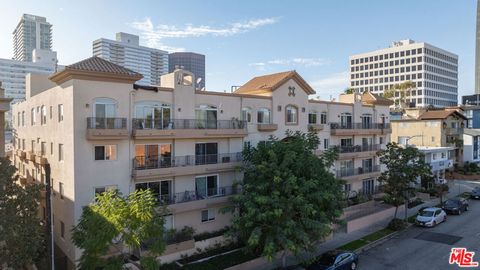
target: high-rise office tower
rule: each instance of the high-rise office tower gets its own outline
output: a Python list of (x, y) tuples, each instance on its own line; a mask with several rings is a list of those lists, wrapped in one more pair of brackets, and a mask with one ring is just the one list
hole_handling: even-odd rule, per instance
[(37, 51), (42, 50), (51, 51), (52, 45), (52, 25), (45, 20), (47, 18), (28, 14), (23, 14), (22, 18), (13, 32), (13, 36), (14, 54), (13, 59), (16, 60), (29, 62), (33, 62), (32, 53), (35, 48)]
[(476, 28), (476, 49), (475, 70), (475, 92), (476, 94), (480, 94), (480, 1), (478, 0), (477, 1), (477, 7)]
[(160, 85), (160, 75), (168, 73), (168, 53), (162, 50), (140, 46), (139, 43), (139, 36), (120, 32), (116, 34), (116, 40), (112, 40), (101, 38), (93, 42), (93, 55), (104, 59), (139, 73), (143, 75), (143, 78), (137, 83), (148, 85)]
[(458, 56), (455, 54), (423, 42), (416, 42), (412, 40), (402, 40), (394, 43), (388, 48), (350, 56), (349, 68), (350, 72), (350, 87), (357, 91), (368, 91), (381, 94), (386, 90), (391, 88), (395, 85), (403, 82), (410, 81), (416, 83), (416, 88), (412, 89), (406, 103), (417, 106), (424, 107), (431, 105), (438, 107), (454, 106), (458, 104), (457, 98), (458, 94)]
[(201, 89), (205, 88), (205, 55), (200, 54), (191, 52), (177, 52), (169, 54), (169, 72), (173, 72), (177, 68), (181, 68), (192, 72), (195, 76), (197, 82), (196, 87), (197, 89)]

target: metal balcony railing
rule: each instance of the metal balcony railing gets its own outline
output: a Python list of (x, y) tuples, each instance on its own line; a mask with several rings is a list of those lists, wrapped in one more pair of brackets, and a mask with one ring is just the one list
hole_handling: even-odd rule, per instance
[(333, 129), (381, 129), (390, 128), (390, 123), (330, 123), (330, 128)]
[(92, 117), (88, 117), (87, 120), (87, 128), (90, 129), (126, 129), (127, 127), (127, 119), (125, 118), (108, 118)]
[(380, 172), (380, 165), (376, 165), (368, 167), (348, 168), (344, 168), (337, 171), (337, 178), (346, 177), (357, 175), (365, 174), (375, 172)]
[(370, 145), (361, 145), (341, 146), (333, 146), (338, 148), (340, 154), (345, 153), (355, 153), (359, 152), (376, 151), (381, 150), (381, 144), (374, 144)]
[(188, 119), (180, 119), (164, 120), (162, 119), (158, 120), (144, 119), (134, 118), (133, 121), (133, 128), (138, 130), (147, 129), (158, 129), (162, 130), (181, 129), (246, 129), (246, 122), (241, 120), (210, 120)]
[(133, 168), (136, 170), (155, 169), (177, 167), (191, 166), (213, 164), (218, 164), (235, 162), (239, 162), (243, 161), (241, 152), (236, 152), (234, 153), (215, 154), (203, 155), (192, 155), (171, 157), (159, 156), (138, 156), (133, 159)]
[(187, 191), (170, 194), (157, 195), (159, 205), (160, 204), (164, 204), (168, 205), (201, 200), (214, 198), (227, 196), (231, 195), (238, 194), (241, 190), (240, 186), (227, 186), (223, 187), (219, 187), (207, 189), (202, 192), (198, 190), (196, 191)]

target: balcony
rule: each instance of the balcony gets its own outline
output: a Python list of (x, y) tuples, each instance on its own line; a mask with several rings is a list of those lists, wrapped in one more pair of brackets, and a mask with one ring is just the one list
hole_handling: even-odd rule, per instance
[(463, 128), (445, 128), (444, 130), (446, 135), (456, 135), (463, 134)]
[(266, 132), (270, 131), (274, 131), (278, 129), (278, 125), (276, 124), (259, 123), (258, 122), (257, 127), (258, 131), (262, 131)]
[(133, 175), (136, 180), (151, 179), (153, 178), (195, 174), (216, 172), (221, 171), (231, 171), (242, 164), (242, 152), (237, 152), (235, 153), (231, 153), (208, 155), (192, 155), (171, 157), (149, 156), (138, 156), (133, 159)]
[(35, 162), (35, 155), (34, 151), (29, 151), (27, 152), (26, 153), (26, 159), (30, 161)]
[(48, 163), (48, 161), (46, 157), (45, 152), (43, 152), (39, 151), (41, 152), (36, 152), (35, 154), (35, 158), (34, 162), (37, 164), (42, 165), (44, 165)]
[(377, 151), (381, 150), (381, 144), (371, 144), (373, 145), (369, 145), (341, 146), (335, 146), (333, 147), (338, 147), (339, 153), (339, 159), (343, 159), (360, 158), (369, 157), (376, 154)]
[(133, 119), (133, 137), (136, 139), (165, 139), (200, 138), (222, 138), (243, 137), (247, 136), (247, 126), (245, 121), (237, 120), (213, 120), (181, 119), (175, 119), (167, 121), (153, 121), (149, 119)]
[(126, 123), (127, 123), (127, 118), (108, 118), (88, 117), (87, 120), (87, 136), (86, 134), (88, 140), (104, 140), (127, 139), (129, 136), (129, 134)]
[(23, 150), (20, 149), (16, 150), (16, 155), (21, 159), (25, 159), (26, 157), (26, 152)]
[(223, 204), (228, 202), (228, 197), (232, 195), (238, 194), (242, 189), (238, 186), (226, 186), (206, 190), (206, 194), (201, 194), (195, 191), (188, 191), (180, 192), (173, 194), (161, 195), (158, 197), (158, 201), (159, 205), (168, 205), (170, 210), (174, 213), (189, 211), (196, 209), (204, 209), (216, 204)]
[(331, 135), (345, 136), (358, 135), (378, 135), (387, 134), (391, 133), (390, 123), (330, 123)]
[(324, 125), (322, 124), (308, 124), (308, 130), (311, 131), (320, 131), (324, 129)]
[(376, 177), (380, 175), (380, 165), (373, 165), (375, 166), (367, 167), (349, 168), (345, 168), (338, 170), (337, 171), (336, 176), (341, 179), (348, 180), (358, 180), (367, 178), (372, 177)]

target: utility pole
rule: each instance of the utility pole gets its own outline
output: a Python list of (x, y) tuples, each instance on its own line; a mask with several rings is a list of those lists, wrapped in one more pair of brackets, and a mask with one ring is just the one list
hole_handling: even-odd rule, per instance
[(49, 255), (50, 259), (48, 261), (49, 269), (55, 270), (54, 257), (54, 242), (53, 229), (52, 216), (53, 216), (51, 196), (52, 187), (51, 184), (51, 173), (50, 164), (48, 163), (44, 165), (45, 174), (46, 202), (46, 208), (47, 212), (46, 219), (46, 226), (47, 236), (49, 237), (50, 243), (47, 244), (47, 251)]

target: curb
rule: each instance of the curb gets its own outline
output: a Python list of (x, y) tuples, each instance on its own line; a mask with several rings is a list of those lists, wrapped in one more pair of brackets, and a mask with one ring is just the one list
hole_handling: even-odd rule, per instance
[(366, 245), (362, 247), (355, 250), (354, 252), (360, 255), (360, 254), (385, 242), (389, 240), (400, 233), (401, 232), (405, 231), (406, 230), (402, 230), (400, 231), (396, 231), (392, 233), (374, 241), (369, 243)]

